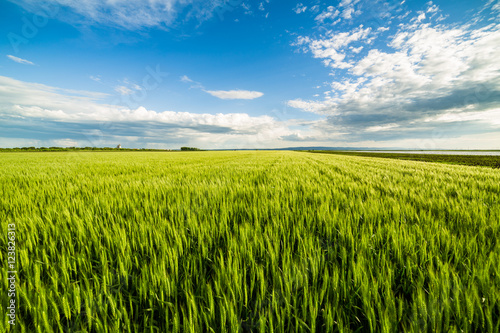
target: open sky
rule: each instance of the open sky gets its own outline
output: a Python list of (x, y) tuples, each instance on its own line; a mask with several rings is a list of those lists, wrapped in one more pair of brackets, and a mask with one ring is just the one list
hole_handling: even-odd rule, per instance
[(117, 146), (136, 148), (178, 148), (183, 145), (204, 148), (274, 148), (300, 146), (385, 147), (428, 149), (500, 149), (500, 0), (446, 0), (436, 1), (398, 0), (285, 1), (197, 0), (46, 0), (42, 1), (12, 0), (0, 2), (0, 147), (41, 146)]

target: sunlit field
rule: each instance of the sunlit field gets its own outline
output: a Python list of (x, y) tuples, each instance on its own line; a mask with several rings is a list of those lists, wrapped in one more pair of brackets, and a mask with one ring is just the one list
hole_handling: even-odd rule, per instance
[[(0, 320), (0, 331), (33, 332), (467, 332), (500, 332), (500, 173), (498, 169), (366, 157), (298, 152), (246, 152), (94, 152), (0, 153), (0, 216), (4, 234), (0, 239), (2, 263), (7, 262), (7, 224), (16, 224), (17, 320), (15, 327)], [(7, 307), (7, 265), (2, 265), (2, 306)]]

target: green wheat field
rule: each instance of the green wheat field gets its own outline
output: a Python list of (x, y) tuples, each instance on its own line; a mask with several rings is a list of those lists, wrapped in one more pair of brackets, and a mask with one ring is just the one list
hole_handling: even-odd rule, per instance
[(0, 199), (2, 283), (1, 303), (4, 312), (7, 305), (7, 224), (16, 225), (17, 315), (15, 327), (0, 320), (0, 331), (36, 332), (500, 332), (500, 169), (343, 155), (277, 151), (242, 151), (238, 152), (82, 152), (0, 153)]

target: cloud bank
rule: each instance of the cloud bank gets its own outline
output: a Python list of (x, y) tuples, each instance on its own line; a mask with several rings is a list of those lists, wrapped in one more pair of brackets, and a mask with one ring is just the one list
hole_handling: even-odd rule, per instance
[[(331, 22), (320, 25), (321, 33), (297, 37), (293, 45), (321, 60), (333, 79), (323, 99), (296, 99), (288, 101), (289, 106), (324, 116), (331, 131), (346, 132), (351, 139), (366, 139), (371, 137), (377, 140), (422, 136), (443, 127), (454, 125), (455, 135), (493, 131), (500, 133), (500, 25), (496, 21), (448, 25), (443, 23), (437, 6), (429, 2), (426, 11), (418, 12), (397, 24), (393, 23), (392, 33), (387, 32), (388, 28), (376, 29), (360, 24), (356, 26), (349, 25), (341, 31), (337, 28), (333, 29)], [(319, 14), (319, 22), (338, 16), (332, 7)], [(399, 20), (396, 15), (385, 20), (390, 22)], [(451, 129), (447, 135), (453, 135)], [(360, 2), (355, 0), (350, 5)]]
[[(69, 140), (84, 146), (97, 146), (110, 145), (117, 141), (141, 147), (160, 145), (164, 147), (181, 144), (195, 144), (201, 147), (212, 148), (222, 147), (247, 148), (261, 145), (269, 141), (279, 141), (281, 136), (292, 133), (285, 124), (269, 116), (254, 117), (244, 113), (214, 114), (167, 111), (158, 112), (141, 107), (134, 109), (99, 102), (106, 94), (83, 91), (72, 91), (39, 84), (20, 81), (8, 77), (0, 76), (0, 121), (3, 125), (1, 138), (20, 138), (45, 136), (54, 140)], [(253, 92), (237, 91), (237, 93), (223, 92), (222, 97), (243, 98), (251, 98), (255, 96)]]

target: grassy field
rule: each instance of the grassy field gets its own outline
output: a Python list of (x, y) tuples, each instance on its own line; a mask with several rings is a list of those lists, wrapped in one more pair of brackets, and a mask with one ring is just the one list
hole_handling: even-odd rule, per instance
[(475, 166), (483, 166), (500, 169), (500, 156), (488, 155), (462, 155), (440, 154), (396, 153), (372, 152), (337, 151), (323, 151), (318, 150), (314, 151), (307, 151), (313, 153), (334, 154), (355, 156), (374, 157), (407, 160), (441, 163)]
[[(500, 170), (487, 168), (350, 156), (288, 152), (247, 152), (169, 153), (137, 152), (0, 153), (0, 199), (2, 283), (1, 304), (5, 312), (7, 304), (7, 224), (15, 224), (17, 265), (17, 313), (16, 332), (353, 332), (499, 332), (500, 328)], [(4, 320), (0, 321), (0, 333), (12, 328)]]

